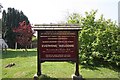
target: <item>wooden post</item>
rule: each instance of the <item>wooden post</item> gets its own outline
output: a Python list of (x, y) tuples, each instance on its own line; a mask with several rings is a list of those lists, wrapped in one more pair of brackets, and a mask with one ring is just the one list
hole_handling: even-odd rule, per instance
[(17, 42), (15, 42), (15, 48), (17, 51)]
[(76, 65), (76, 69), (75, 74), (76, 76), (80, 76), (79, 71), (79, 60), (77, 58)]
[(78, 37), (78, 33), (77, 31), (77, 36), (76, 43), (77, 49), (76, 54), (77, 52), (76, 56), (77, 54), (76, 66), (75, 75), (74, 75), (72, 80), (83, 80), (83, 79), (79, 72), (79, 46)]
[(41, 74), (41, 65), (40, 56), (40, 52), (39, 54), (40, 50), (39, 52), (39, 45), (40, 47), (39, 42), (40, 36), (39, 35), (39, 31), (37, 31), (38, 35), (36, 36), (38, 36), (37, 41), (37, 75), (40, 76)]
[(77, 35), (76, 39), (76, 43), (77, 49), (76, 53), (77, 57), (76, 64), (76, 68), (75, 75), (77, 76), (81, 75), (79, 73), (79, 48), (78, 44), (79, 46), (78, 41), (78, 30), (77, 32), (76, 30), (77, 34), (76, 37)]

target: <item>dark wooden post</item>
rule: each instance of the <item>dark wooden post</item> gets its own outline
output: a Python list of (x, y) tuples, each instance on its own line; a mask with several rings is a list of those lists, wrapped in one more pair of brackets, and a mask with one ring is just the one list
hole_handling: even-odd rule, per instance
[(38, 35), (37, 44), (37, 75), (40, 76), (41, 74), (41, 63), (40, 58), (40, 54), (39, 51), (40, 53), (39, 48), (40, 48), (39, 41), (40, 38), (39, 31), (37, 31)]
[[(79, 58), (77, 58), (76, 65), (76, 69), (75, 74), (76, 76), (80, 76), (79, 71)], [(78, 55), (78, 57), (79, 57), (79, 56)]]
[(76, 53), (77, 57), (76, 64), (76, 68), (75, 75), (77, 76), (81, 75), (79, 73), (79, 48), (78, 39), (79, 35), (78, 37), (78, 31), (75, 32), (77, 33), (76, 36), (77, 36), (76, 39), (76, 43), (77, 49)]

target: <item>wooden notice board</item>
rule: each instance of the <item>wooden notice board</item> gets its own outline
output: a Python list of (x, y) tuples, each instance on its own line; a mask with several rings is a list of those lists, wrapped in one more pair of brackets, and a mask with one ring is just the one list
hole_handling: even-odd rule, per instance
[(80, 27), (79, 25), (57, 24), (43, 24), (41, 25), (37, 25), (33, 28), (36, 32), (37, 31), (38, 36), (37, 45), (37, 75), (40, 76), (41, 74), (41, 63), (45, 61), (72, 61), (76, 63), (76, 67), (75, 74), (77, 76), (79, 76), (79, 59), (78, 52), (79, 54), (78, 50), (79, 52), (78, 43), (79, 45), (78, 40), (78, 31), (82, 29)]

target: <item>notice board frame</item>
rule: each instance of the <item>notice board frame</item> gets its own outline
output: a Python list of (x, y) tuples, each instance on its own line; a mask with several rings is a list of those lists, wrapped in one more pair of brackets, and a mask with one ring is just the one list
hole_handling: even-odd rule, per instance
[[(76, 66), (75, 75), (78, 76), (80, 75), (79, 70), (79, 47), (78, 42), (79, 44), (78, 39), (78, 33), (81, 29), (79, 25), (66, 25), (52, 24), (53, 25), (49, 24), (51, 25), (47, 24), (48, 25), (43, 24), (45, 25), (34, 25), (37, 26), (37, 27), (33, 27), (34, 30), (37, 31), (38, 38), (37, 39), (37, 74), (39, 77), (42, 73), (41, 72), (41, 63), (45, 61), (56, 61), (54, 62), (59, 61), (61, 62), (62, 61), (71, 61), (76, 63)], [(40, 32), (42, 31), (75, 31), (76, 33), (76, 44), (75, 45), (77, 49), (76, 48), (76, 52), (75, 56), (76, 54), (76, 59), (74, 60), (70, 59), (72, 60), (67, 59), (65, 60), (66, 59), (53, 60), (55, 59), (51, 60), (42, 60), (40, 59), (41, 55), (40, 50), (40, 44), (39, 46), (40, 42), (39, 39), (40, 41)], [(42, 27), (38, 27), (39, 26), (43, 26)]]

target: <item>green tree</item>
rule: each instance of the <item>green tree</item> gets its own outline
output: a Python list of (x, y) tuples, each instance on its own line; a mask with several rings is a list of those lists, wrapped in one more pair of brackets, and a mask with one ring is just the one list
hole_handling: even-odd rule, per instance
[(105, 17), (104, 19), (102, 14), (99, 19), (95, 19), (95, 18), (97, 11), (92, 10), (91, 12), (85, 12), (85, 17), (79, 17), (80, 15), (78, 13), (70, 15), (68, 19), (68, 23), (77, 24), (78, 24), (82, 27), (82, 31), (79, 33), (80, 49), (80, 55), (81, 63), (86, 64), (93, 64), (95, 60), (96, 61), (101, 61), (99, 60), (111, 63), (115, 63), (118, 67), (120, 64), (120, 29), (116, 24), (116, 23), (111, 21), (110, 19), (106, 20)]
[(4, 10), (2, 14), (2, 26), (3, 32), (2, 36), (3, 34), (2, 38), (4, 38), (6, 40), (9, 47), (10, 48), (15, 48), (16, 38), (15, 39), (16, 35), (12, 30), (14, 28), (19, 26), (19, 22), (26, 21), (29, 25), (29, 21), (26, 15), (24, 15), (24, 13), (22, 11), (20, 12), (17, 10), (13, 8), (8, 8), (7, 12)]
[(6, 12), (7, 11), (3, 10), (2, 17), (2, 36), (4, 39), (5, 35), (6, 31), (7, 31), (6, 22)]

